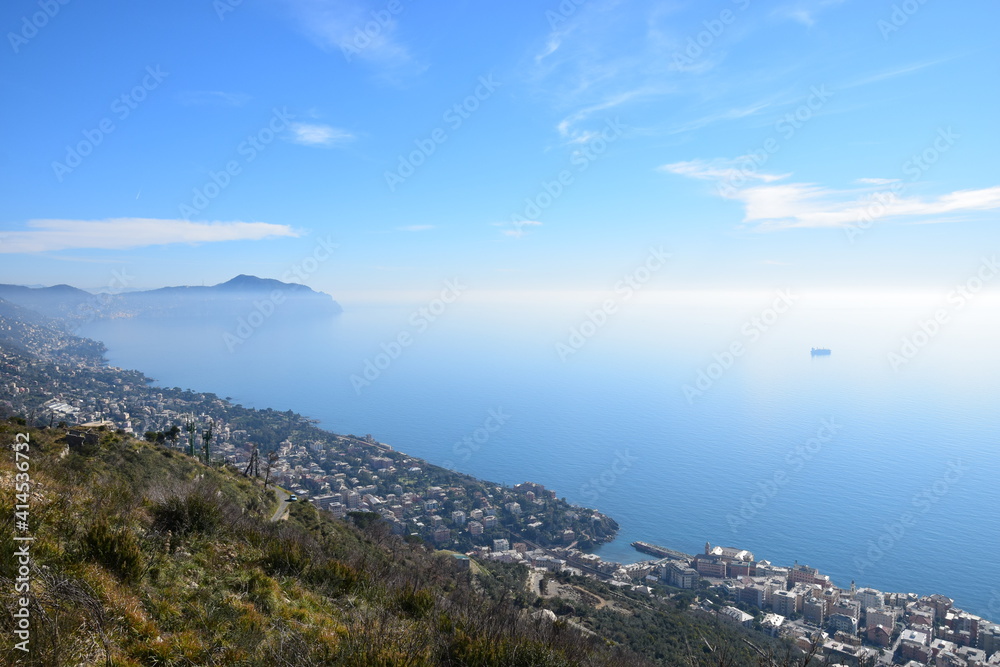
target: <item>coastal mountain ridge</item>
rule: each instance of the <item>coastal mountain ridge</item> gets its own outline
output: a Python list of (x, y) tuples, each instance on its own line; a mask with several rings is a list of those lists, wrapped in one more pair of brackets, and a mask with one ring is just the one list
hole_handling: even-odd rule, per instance
[(6, 284), (0, 284), (0, 298), (51, 318), (75, 322), (104, 318), (184, 316), (211, 316), (240, 314), (265, 299), (286, 308), (289, 315), (333, 316), (341, 313), (344, 309), (328, 294), (316, 291), (305, 285), (241, 274), (227, 281), (211, 286), (175, 286), (118, 293), (103, 292), (95, 294), (64, 284), (41, 288)]

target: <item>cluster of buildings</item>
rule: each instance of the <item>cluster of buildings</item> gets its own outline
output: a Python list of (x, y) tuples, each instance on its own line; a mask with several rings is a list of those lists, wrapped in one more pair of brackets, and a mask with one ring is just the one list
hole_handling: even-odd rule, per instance
[(777, 566), (765, 560), (757, 561), (749, 551), (706, 544), (704, 552), (689, 559), (672, 557), (659, 560), (658, 579), (668, 585), (685, 589), (699, 589), (703, 580), (732, 604), (715, 609), (703, 604), (702, 609), (737, 624), (760, 628), (776, 636), (787, 636), (805, 648), (818, 639), (828, 660), (853, 662), (863, 658), (884, 665), (896, 664), (911, 667), (982, 667), (1000, 665), (1000, 625), (954, 607), (954, 601), (942, 595), (920, 596), (910, 593), (888, 593), (870, 588), (859, 588), (852, 582), (850, 589), (840, 589), (814, 568), (796, 563), (790, 567)]
[[(571, 507), (540, 485), (528, 482), (509, 488), (490, 486), (471, 487), (467, 485), (420, 485), (396, 483), (377, 484), (381, 479), (412, 481), (423, 472), (424, 462), (404, 457), (395, 461), (386, 456), (370, 453), (352, 452), (361, 455), (368, 468), (364, 477), (373, 481), (366, 484), (341, 461), (332, 462), (333, 467), (343, 470), (324, 477), (320, 487), (310, 498), (316, 506), (340, 518), (353, 511), (378, 513), (398, 536), (417, 535), (439, 547), (471, 549), (470, 553), (482, 554), (497, 551), (523, 553), (528, 550), (527, 544), (515, 540), (513, 550), (509, 536), (529, 533), (545, 544), (575, 542), (580, 531), (561, 527), (565, 522), (584, 527), (591, 511)], [(559, 527), (548, 520), (555, 515), (560, 515)], [(294, 471), (297, 480), (310, 472)], [(294, 460), (290, 452), (282, 457), (285, 461)], [(278, 470), (280, 480), (289, 470)], [(305, 493), (307, 489), (297, 487), (296, 493)]]
[(521, 563), (537, 569), (597, 577), (611, 584), (656, 593), (647, 586), (658, 584), (700, 592), (710, 588), (724, 604), (713, 604), (707, 596), (692, 604), (692, 610), (728, 622), (790, 639), (806, 651), (819, 641), (821, 654), (829, 664), (844, 664), (903, 665), (907, 667), (1000, 667), (1000, 625), (955, 607), (953, 600), (942, 595), (919, 596), (911, 593), (889, 593), (870, 588), (839, 588), (814, 568), (796, 563), (787, 567), (756, 559), (753, 553), (743, 549), (706, 545), (703, 553), (692, 556), (642, 543), (642, 550), (666, 557), (624, 565), (570, 548), (533, 549), (527, 544), (496, 540), (491, 547), (481, 547), (467, 554), (479, 558)]

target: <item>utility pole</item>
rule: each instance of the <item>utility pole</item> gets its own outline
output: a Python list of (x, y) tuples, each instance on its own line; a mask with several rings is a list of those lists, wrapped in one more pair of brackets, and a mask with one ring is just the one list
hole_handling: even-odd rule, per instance
[(270, 474), (273, 465), (279, 460), (279, 456), (276, 451), (272, 451), (268, 453), (267, 459), (265, 479), (264, 486), (266, 488), (269, 482)]
[(205, 465), (211, 465), (210, 451), (210, 445), (213, 435), (214, 424), (210, 421), (208, 430), (204, 432), (203, 436), (204, 438), (204, 445)]
[(194, 421), (188, 421), (185, 427), (189, 434), (189, 456), (195, 457), (194, 439), (195, 437), (196, 425)]

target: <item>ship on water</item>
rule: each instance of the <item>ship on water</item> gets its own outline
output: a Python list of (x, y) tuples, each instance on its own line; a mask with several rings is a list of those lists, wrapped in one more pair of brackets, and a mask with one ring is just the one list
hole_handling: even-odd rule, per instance
[(811, 348), (811, 356), (828, 356), (831, 354), (831, 350), (827, 348)]

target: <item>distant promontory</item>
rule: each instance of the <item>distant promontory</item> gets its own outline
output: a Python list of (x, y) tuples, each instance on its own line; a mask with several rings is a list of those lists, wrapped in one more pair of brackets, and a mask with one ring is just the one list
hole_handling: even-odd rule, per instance
[(342, 307), (328, 294), (311, 289), (305, 285), (241, 274), (228, 281), (212, 286), (175, 286), (144, 291), (91, 293), (68, 285), (58, 285), (50, 287), (29, 287), (14, 285), (0, 285), (0, 298), (12, 303), (51, 317), (75, 322), (105, 319), (140, 317), (203, 317), (226, 316), (243, 313), (261, 303), (280, 304), (283, 311), (294, 316), (330, 316), (342, 313)]

